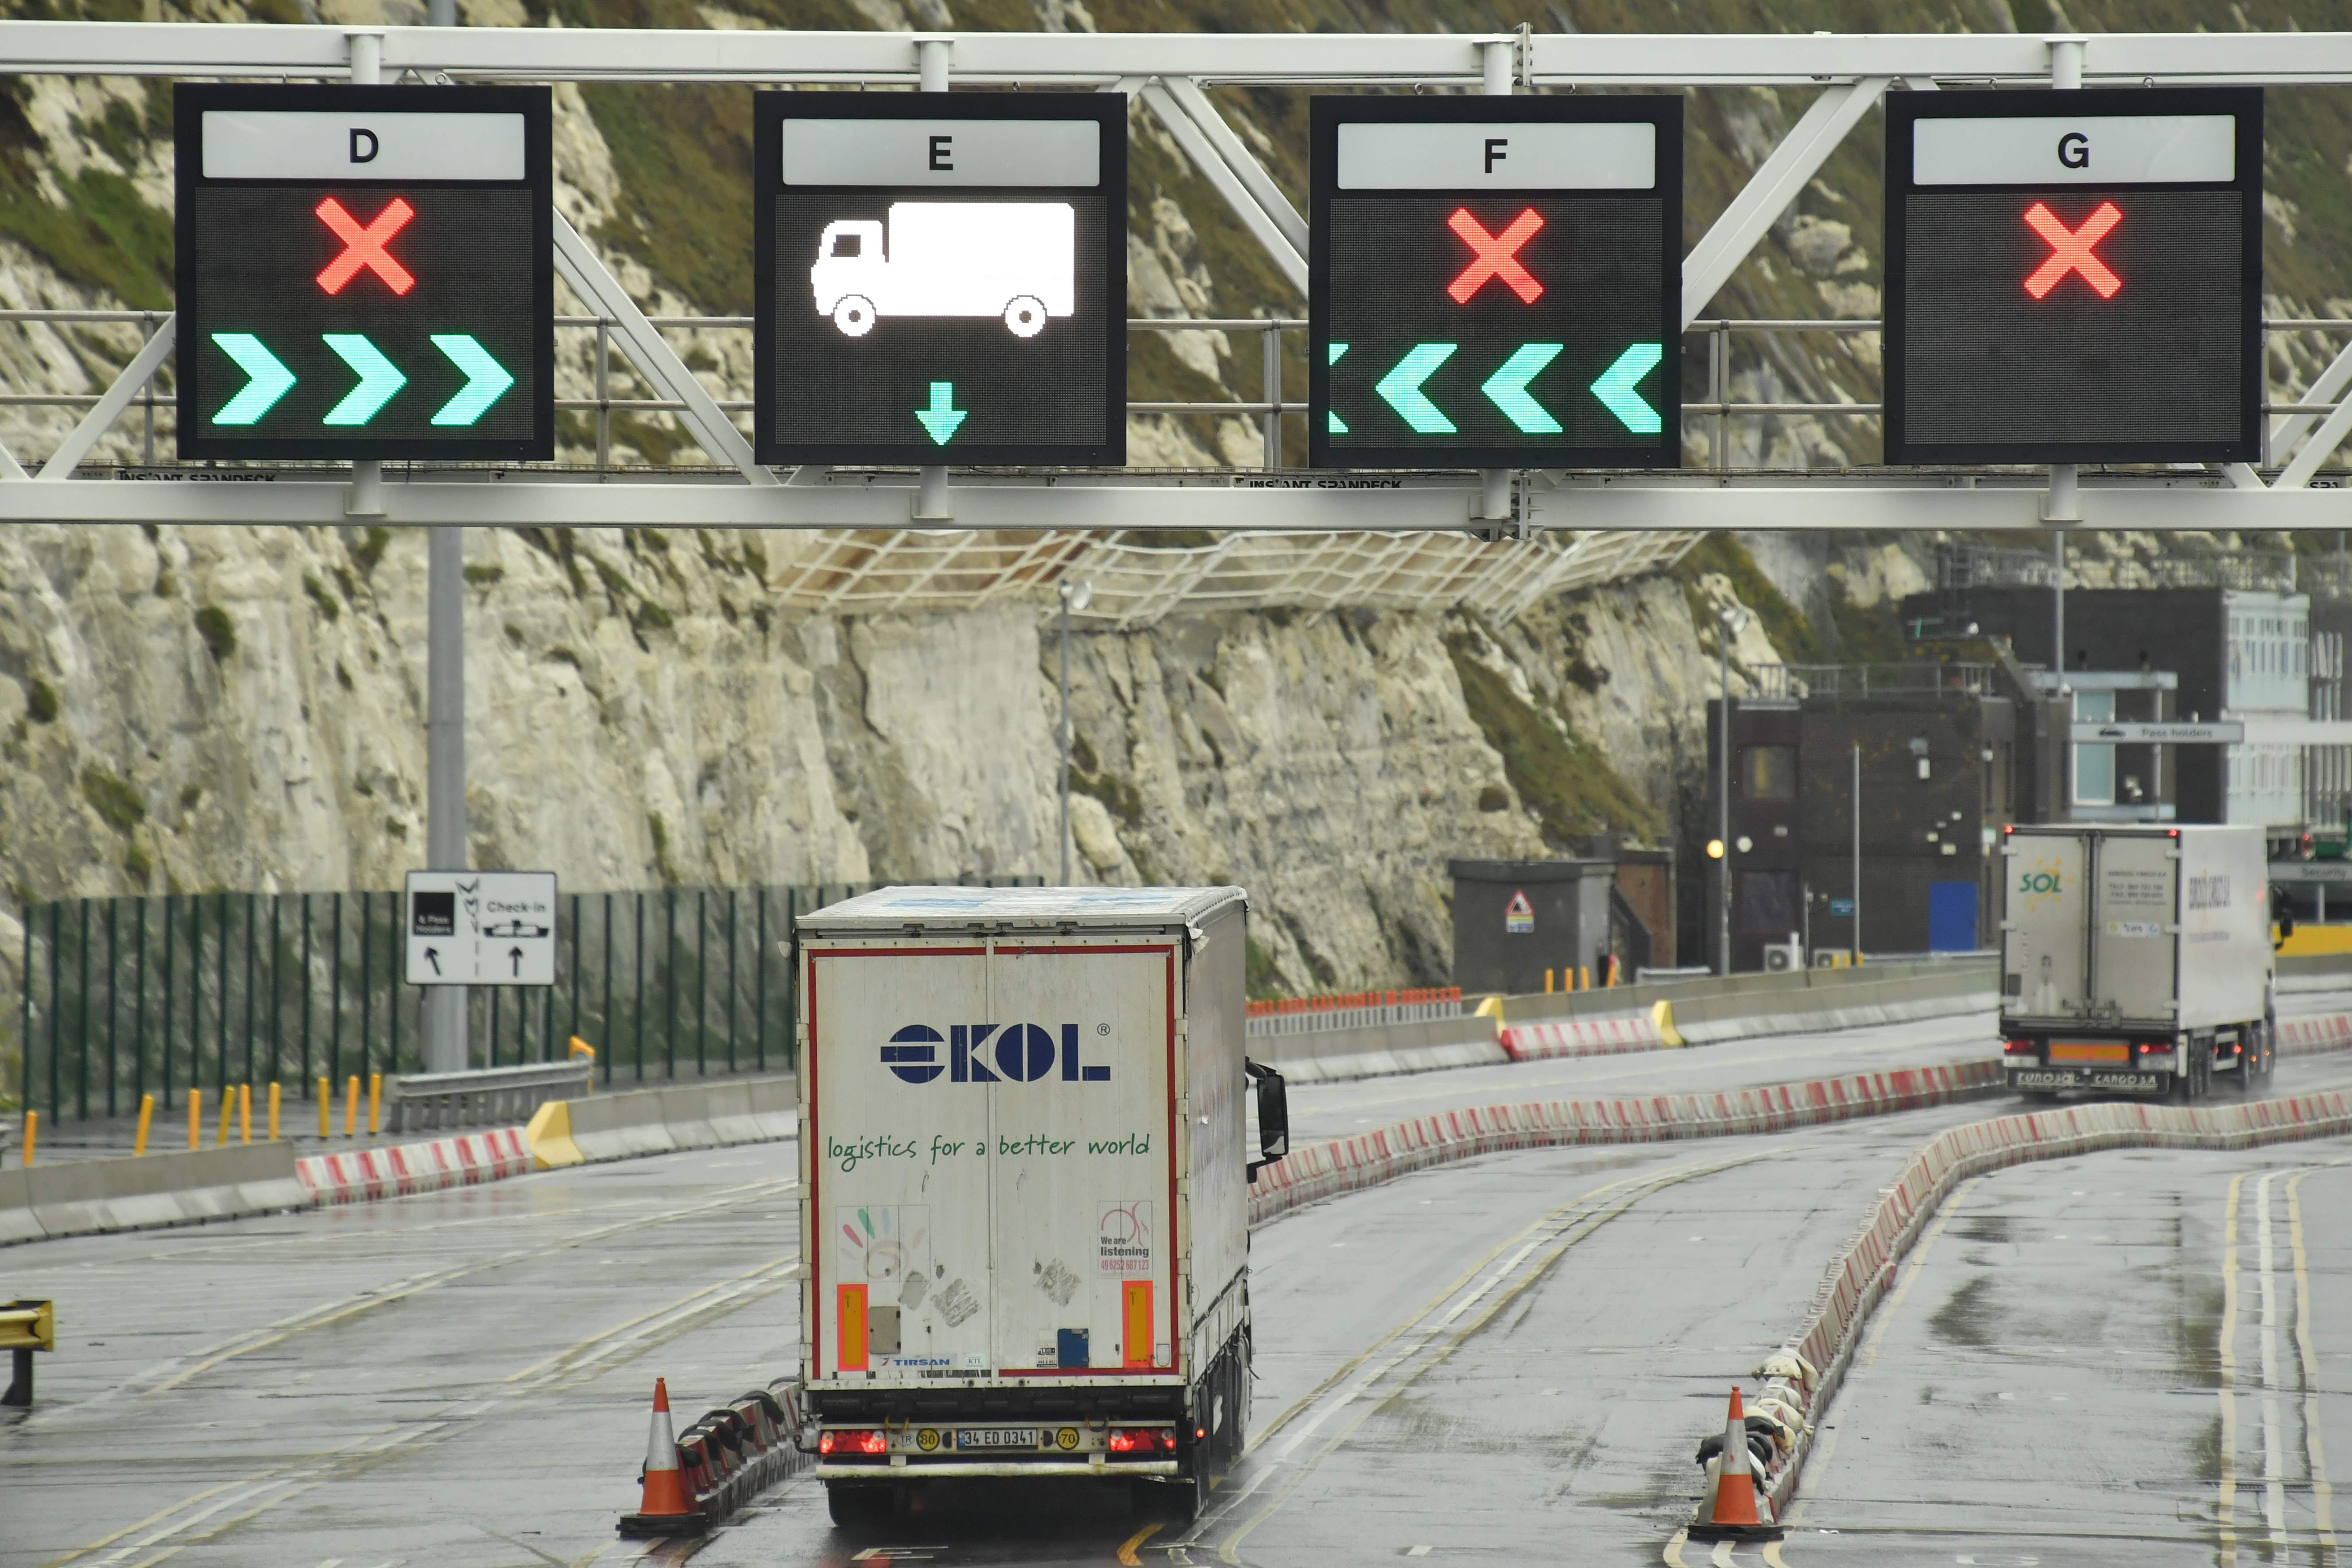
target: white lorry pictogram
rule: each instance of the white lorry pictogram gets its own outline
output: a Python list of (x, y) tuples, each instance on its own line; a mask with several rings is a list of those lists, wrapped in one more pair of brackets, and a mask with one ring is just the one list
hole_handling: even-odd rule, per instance
[(883, 222), (843, 219), (825, 226), (812, 274), (815, 308), (851, 338), (866, 335), (880, 316), (1000, 317), (1013, 334), (1027, 339), (1041, 331), (1049, 317), (1069, 317), (1075, 310), (1075, 212), (1071, 205), (1057, 203), (900, 203), (888, 207), (887, 252)]

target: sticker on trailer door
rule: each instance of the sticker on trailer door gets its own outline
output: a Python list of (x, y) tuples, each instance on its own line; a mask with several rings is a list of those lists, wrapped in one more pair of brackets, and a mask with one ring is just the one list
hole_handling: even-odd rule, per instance
[(1145, 1277), (1150, 1274), (1152, 1266), (1152, 1204), (1148, 1200), (1106, 1203), (1098, 1205), (1097, 1243), (1097, 1268), (1101, 1275)]
[(845, 1282), (866, 1281), (870, 1288), (893, 1285), (900, 1306), (919, 1308), (929, 1282), (930, 1264), (929, 1205), (844, 1205), (839, 1209), (836, 1237), (837, 1279)]

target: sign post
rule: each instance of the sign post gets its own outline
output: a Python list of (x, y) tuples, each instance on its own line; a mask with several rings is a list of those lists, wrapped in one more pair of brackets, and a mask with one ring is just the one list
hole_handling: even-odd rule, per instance
[(426, 871), (407, 873), (404, 905), (405, 983), (420, 986), (494, 985), (545, 987), (554, 984), (557, 930), (557, 879), (552, 872)]
[(1885, 459), (1890, 464), (2260, 461), (2263, 98), (2259, 89), (1895, 93), (1887, 98)]
[(182, 458), (373, 459), (546, 459), (553, 457), (551, 98), (545, 88), (183, 85), (175, 90), (180, 405), (179, 449)]
[(1022, 464), (1120, 465), (1125, 461), (1126, 129), (1124, 95), (783, 92), (755, 99), (756, 374), (755, 450), (761, 463)]
[(1657, 97), (1319, 98), (1312, 101), (1309, 405), (1310, 460), (1318, 467), (1486, 468), (1542, 467), (1673, 468), (1680, 459), (1681, 100)]

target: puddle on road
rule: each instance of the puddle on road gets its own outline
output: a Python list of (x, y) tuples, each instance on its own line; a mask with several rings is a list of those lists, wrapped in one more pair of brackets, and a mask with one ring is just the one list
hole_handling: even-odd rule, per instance
[(1990, 1274), (1977, 1276), (1959, 1286), (1927, 1321), (1931, 1331), (1947, 1342), (1977, 1349), (1988, 1349), (1999, 1342), (2000, 1337), (1994, 1331), (2000, 1311), (1992, 1299), (1994, 1281)]

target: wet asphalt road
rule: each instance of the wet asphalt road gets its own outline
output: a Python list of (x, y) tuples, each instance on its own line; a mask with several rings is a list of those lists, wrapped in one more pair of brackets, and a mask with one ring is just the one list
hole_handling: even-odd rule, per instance
[[(669, 1377), (681, 1416), (790, 1369), (798, 1340), (793, 1145), (777, 1144), (549, 1173), (465, 1192), (189, 1230), (47, 1243), (0, 1252), (0, 1290), (58, 1299), (65, 1350), (43, 1361), (37, 1411), (0, 1423), (0, 1564), (519, 1565), (631, 1561), (643, 1548), (614, 1541), (613, 1516), (633, 1505), (651, 1378)], [(1723, 1392), (1791, 1321), (1877, 1189), (1934, 1129), (2010, 1109), (1996, 1100), (1763, 1139), (1520, 1153), (1426, 1173), (1283, 1219), (1254, 1242), (1259, 1358), (1254, 1445), (1201, 1528), (1143, 1532), (1120, 1499), (1049, 1493), (957, 1500), (869, 1535), (833, 1530), (815, 1484), (792, 1481), (692, 1555), (709, 1564), (833, 1563), (879, 1548), (926, 1546), (943, 1563), (1224, 1562), (1307, 1565), (1391, 1555), (1559, 1554), (1653, 1562), (1697, 1487), (1690, 1445), (1718, 1420)], [(1427, 1093), (1373, 1111), (1382, 1121), (1437, 1104), (1684, 1087), (1688, 1065), (1713, 1057), (1728, 1071), (1706, 1086), (1858, 1069), (1859, 1035), (1877, 1035), (1880, 1063), (1954, 1048), (1928, 1025), (1825, 1037), (1832, 1060), (1744, 1060), (1805, 1046), (1790, 1040), (1479, 1072), (1527, 1075), (1517, 1092), (1477, 1092), (1459, 1073), (1298, 1091), (1303, 1112), (1363, 1115), (1367, 1098)], [(2281, 1091), (2352, 1081), (2352, 1058), (2286, 1063)], [(1537, 1087), (1537, 1075), (1580, 1069), (1621, 1082)]]
[(2352, 1467), (2352, 1145), (2341, 1139), (2240, 1153), (2116, 1151), (1996, 1173), (1956, 1194), (1932, 1243), (1916, 1255), (1891, 1310), (1883, 1309), (1827, 1426), (1783, 1555), (1796, 1565), (2335, 1563), (2345, 1512), (2330, 1480)]

